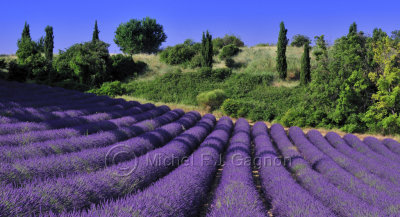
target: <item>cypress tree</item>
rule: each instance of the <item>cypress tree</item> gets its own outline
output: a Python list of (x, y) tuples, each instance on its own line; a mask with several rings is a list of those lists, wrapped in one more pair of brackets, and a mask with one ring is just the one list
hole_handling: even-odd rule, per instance
[(44, 50), (45, 56), (47, 60), (52, 61), (53, 57), (54, 42), (53, 27), (49, 26), (46, 26), (45, 30), (46, 34), (44, 42)]
[(349, 35), (353, 34), (357, 34), (357, 24), (354, 22), (350, 25), (349, 30)]
[(29, 24), (26, 23), (28, 22), (25, 22), (22, 34), (21, 40), (23, 40), (27, 39), (31, 40), (30, 31)]
[(95, 22), (95, 25), (92, 38), (92, 42), (98, 41), (99, 39), (99, 29), (98, 31), (97, 19)]
[(305, 44), (304, 46), (304, 50), (301, 61), (301, 66), (300, 79), (300, 83), (301, 85), (305, 85), (311, 81), (311, 73), (310, 58), (309, 51), (310, 53), (310, 48), (309, 44)]
[(287, 34), (287, 28), (286, 30), (283, 22), (281, 22), (280, 25), (280, 30), (278, 39), (277, 50), (277, 61), (276, 65), (279, 76), (281, 79), (285, 79), (287, 75), (287, 70), (286, 53), (286, 49), (288, 42), (288, 40), (286, 36)]
[(212, 37), (209, 33), (208, 30), (205, 35), (203, 31), (202, 40), (202, 47), (201, 49), (202, 61), (201, 63), (202, 67), (207, 67), (212, 68), (213, 58), (213, 52)]

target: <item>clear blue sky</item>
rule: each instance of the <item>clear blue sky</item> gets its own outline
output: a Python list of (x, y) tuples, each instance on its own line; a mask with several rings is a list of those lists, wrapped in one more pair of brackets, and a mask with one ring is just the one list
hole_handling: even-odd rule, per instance
[(100, 39), (111, 44), (110, 52), (114, 53), (119, 52), (119, 48), (113, 43), (114, 33), (119, 24), (133, 18), (140, 19), (149, 16), (156, 19), (158, 23), (163, 25), (168, 38), (163, 47), (183, 42), (187, 37), (199, 42), (203, 31), (208, 29), (214, 37), (222, 36), (227, 33), (239, 35), (246, 45), (254, 45), (258, 43), (276, 43), (278, 35), (280, 21), (284, 21), (287, 28), (289, 38), (296, 34), (303, 34), (312, 38), (316, 35), (325, 34), (329, 42), (333, 43), (335, 39), (347, 33), (350, 24), (354, 21), (358, 23), (358, 29), (370, 35), (374, 27), (379, 27), (388, 33), (396, 29), (400, 29), (400, 0), (375, 1), (369, 0), (358, 1), (346, 0), (326, 1), (322, 0), (294, 1), (290, 0), (282, 1), (255, 0), (241, 1), (216, 1), (162, 0), (156, 1), (148, 0), (112, 1), (90, 0), (48, 1), (38, 0), (34, 1), (6, 0), (0, 0), (0, 54), (8, 54), (15, 53), (17, 49), (16, 42), (20, 36), (25, 21), (29, 22), (32, 38), (36, 40), (43, 35), (45, 26), (50, 25), (54, 27), (55, 43), (55, 52), (68, 47), (75, 43), (91, 40), (94, 22), (97, 18), (100, 31)]

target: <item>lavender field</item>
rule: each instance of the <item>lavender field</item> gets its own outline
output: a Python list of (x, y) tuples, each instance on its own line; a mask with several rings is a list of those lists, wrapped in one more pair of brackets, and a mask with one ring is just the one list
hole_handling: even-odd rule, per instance
[(234, 121), (227, 117), (217, 118), (210, 114), (202, 115), (195, 111), (188, 112), (178, 109), (117, 99), (53, 87), (34, 84), (25, 84), (0, 80), (0, 216), (252, 216), (361, 216), (400, 216), (400, 143), (392, 139), (380, 140), (369, 136), (362, 140), (350, 133), (342, 137), (332, 131), (323, 136), (317, 129), (304, 133), (298, 126), (286, 130), (278, 123), (269, 128), (261, 121), (251, 125), (243, 118)]

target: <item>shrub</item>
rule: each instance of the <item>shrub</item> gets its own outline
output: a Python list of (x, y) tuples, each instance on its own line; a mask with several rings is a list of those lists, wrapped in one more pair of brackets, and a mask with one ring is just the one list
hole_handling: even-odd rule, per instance
[(131, 57), (129, 56), (125, 56), (121, 54), (119, 54), (111, 56), (112, 67), (111, 70), (111, 79), (114, 80), (123, 80), (129, 77), (134, 77), (138, 75), (138, 74), (141, 70), (139, 65), (135, 63)]
[(241, 73), (237, 73), (239, 74), (235, 74), (228, 79), (227, 80), (225, 84), (227, 89), (230, 96), (234, 96), (238, 98), (241, 97), (245, 97), (249, 92), (253, 91), (256, 87), (260, 85), (263, 86), (267, 86), (271, 83), (273, 79), (273, 75), (269, 74), (257, 74)]
[(125, 87), (122, 86), (120, 81), (116, 81), (112, 82), (106, 82), (102, 84), (100, 88), (87, 91), (87, 92), (92, 93), (94, 93), (98, 95), (105, 95), (113, 97), (115, 96), (122, 95), (126, 93), (126, 91)]
[(239, 48), (235, 45), (233, 44), (229, 44), (231, 45), (227, 45), (222, 48), (220, 53), (219, 56), (220, 58), (224, 60), (225, 59), (230, 58), (234, 56), (239, 52)]
[(220, 89), (216, 89), (211, 91), (200, 93), (196, 98), (199, 105), (210, 110), (214, 110), (220, 107), (220, 106), (226, 98), (226, 95), (224, 91)]
[(242, 108), (244, 104), (241, 100), (233, 99), (226, 99), (221, 106), (221, 110), (222, 110), (224, 114), (229, 115), (233, 117), (238, 117), (238, 111)]
[(196, 55), (196, 51), (195, 50), (191, 45), (183, 44), (179, 44), (177, 45), (172, 47), (168, 47), (161, 52), (160, 55), (160, 60), (168, 64), (173, 65), (183, 64), (191, 61), (192, 58)]
[(232, 58), (229, 58), (225, 59), (225, 66), (229, 68), (234, 68), (235, 66), (235, 62)]
[(8, 67), (8, 74), (7, 78), (8, 80), (12, 80), (22, 82), (26, 81), (27, 76), (29, 72), (28, 68), (25, 66), (19, 64), (14, 60), (13, 60), (9, 62)]
[(194, 68), (201, 67), (202, 59), (202, 57), (200, 53), (199, 53), (195, 55), (188, 64), (190, 68)]
[(232, 72), (232, 70), (228, 68), (217, 68), (219, 69), (215, 69), (211, 71), (212, 75), (211, 74), (211, 78), (221, 81), (226, 79), (231, 76)]

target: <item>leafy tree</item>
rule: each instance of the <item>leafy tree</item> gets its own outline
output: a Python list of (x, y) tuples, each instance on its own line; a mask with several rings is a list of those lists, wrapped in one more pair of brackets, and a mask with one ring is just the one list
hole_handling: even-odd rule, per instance
[(320, 36), (315, 36), (314, 38), (316, 41), (316, 45), (313, 50), (313, 54), (316, 58), (317, 61), (324, 60), (326, 61), (328, 57), (327, 44), (325, 40), (324, 34)]
[(95, 20), (95, 24), (92, 38), (92, 42), (94, 42), (98, 40), (99, 40), (99, 33), (100, 31), (98, 29), (97, 20)]
[(244, 42), (237, 36), (233, 35), (229, 35), (227, 34), (222, 38), (218, 37), (212, 40), (213, 46), (214, 49), (217, 50), (222, 48), (225, 46), (233, 44), (234, 45), (238, 47), (242, 47), (244, 46)]
[(28, 57), (39, 53), (37, 44), (31, 39), (29, 25), (25, 22), (24, 28), (22, 32), (21, 39), (19, 39), (17, 43), (18, 49), (16, 53), (17, 57), (18, 57), (18, 63), (21, 64), (25, 64)]
[(310, 38), (306, 36), (298, 34), (294, 36), (293, 36), (291, 44), (291, 46), (301, 47), (305, 45), (306, 44), (310, 44), (311, 42)]
[(144, 53), (154, 53), (158, 52), (161, 45), (165, 41), (167, 37), (163, 30), (163, 26), (156, 23), (156, 20), (147, 17), (141, 20), (132, 19), (126, 23), (123, 23), (119, 25), (115, 33), (114, 41), (120, 48), (123, 52), (132, 56), (134, 54), (143, 52)]
[(395, 43), (399, 43), (400, 41), (400, 30), (395, 30), (391, 32), (391, 39), (394, 40)]
[(46, 26), (45, 30), (46, 34), (44, 42), (44, 50), (45, 56), (47, 60), (52, 61), (53, 57), (54, 42), (53, 27), (49, 26)]
[(213, 58), (213, 50), (212, 37), (209, 33), (208, 30), (205, 35), (203, 31), (202, 40), (201, 54), (202, 56), (202, 67), (207, 67), (212, 68)]
[(380, 28), (376, 28), (373, 30), (372, 41), (375, 43), (382, 40), (387, 37), (387, 33), (385, 32)]
[(45, 49), (44, 45), (45, 41), (44, 37), (43, 36), (39, 38), (36, 42), (36, 50), (40, 53), (44, 53)]
[(386, 37), (382, 40), (377, 42), (374, 46), (374, 59), (380, 66), (377, 70), (370, 72), (368, 76), (378, 89), (372, 96), (373, 104), (368, 109), (363, 120), (370, 129), (385, 133), (400, 133), (400, 115), (399, 117), (400, 109), (400, 45), (392, 42), (388, 37)]
[(60, 51), (59, 57), (56, 60), (55, 65), (60, 78), (58, 79), (64, 79), (71, 78), (78, 81), (82, 84), (93, 86), (97, 86), (111, 78), (110, 71), (110, 57), (108, 49), (109, 44), (99, 40), (94, 43), (92, 42), (88, 42), (76, 44), (72, 46), (65, 51)]
[(310, 82), (311, 78), (311, 73), (310, 58), (309, 54), (310, 48), (309, 44), (305, 44), (304, 46), (304, 50), (301, 61), (301, 66), (300, 79), (300, 83), (303, 85), (305, 85)]
[(287, 28), (286, 30), (283, 22), (281, 22), (280, 25), (280, 29), (278, 41), (277, 50), (277, 69), (279, 76), (281, 79), (285, 79), (287, 75), (287, 70), (286, 53), (286, 49), (288, 42), (288, 40), (286, 36), (287, 32)]
[(373, 87), (368, 77), (368, 72), (373, 70), (370, 58), (370, 52), (367, 42), (367, 38), (360, 32), (354, 32), (357, 30), (357, 26), (354, 22), (350, 27), (348, 35), (337, 40), (333, 48), (333, 61), (330, 66), (330, 72), (335, 73), (335, 77), (331, 82), (332, 88), (336, 88), (340, 91), (336, 102), (335, 111), (329, 115), (335, 123), (342, 126), (344, 125), (343, 130), (350, 131), (358, 131), (362, 130), (361, 118), (363, 113), (365, 113), (370, 103), (370, 97), (373, 91)]

